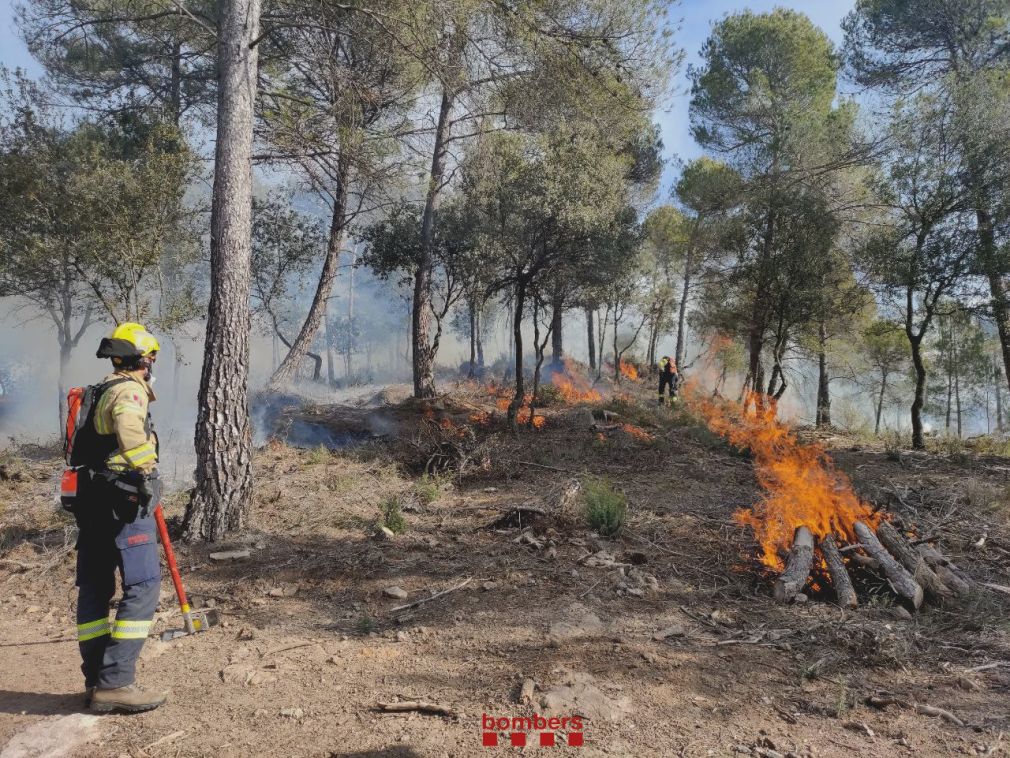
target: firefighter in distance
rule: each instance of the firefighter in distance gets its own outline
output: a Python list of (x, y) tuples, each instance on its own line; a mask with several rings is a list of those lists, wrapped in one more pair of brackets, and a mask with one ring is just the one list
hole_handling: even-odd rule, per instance
[(674, 405), (678, 399), (677, 390), (680, 382), (680, 378), (676, 364), (669, 356), (664, 356), (659, 363), (659, 379), (658, 402), (661, 406), (665, 404), (666, 400), (664, 396), (665, 391), (668, 396), (670, 406)]

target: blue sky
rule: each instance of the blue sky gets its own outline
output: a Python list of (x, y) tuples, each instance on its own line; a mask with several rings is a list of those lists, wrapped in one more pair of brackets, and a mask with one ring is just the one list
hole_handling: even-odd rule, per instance
[[(661, 125), (667, 158), (691, 159), (701, 152), (689, 136), (687, 64), (699, 62), (698, 54), (714, 23), (729, 13), (747, 9), (757, 12), (765, 12), (777, 7), (790, 7), (804, 12), (838, 44), (841, 40), (840, 21), (854, 5), (855, 0), (711, 0), (684, 0), (670, 8), (671, 22), (680, 21), (680, 32), (676, 35), (677, 44), (687, 52), (685, 62), (676, 79), (677, 89), (667, 112), (657, 113), (657, 120)], [(12, 68), (20, 66), (33, 75), (41, 74), (40, 68), (33, 60), (14, 30), (14, 3), (10, 0), (0, 0), (0, 63)]]

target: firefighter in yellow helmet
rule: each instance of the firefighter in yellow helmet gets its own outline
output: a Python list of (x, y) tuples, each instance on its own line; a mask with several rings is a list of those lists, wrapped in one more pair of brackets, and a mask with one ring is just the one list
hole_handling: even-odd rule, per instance
[[(156, 398), (151, 387), (153, 369), (160, 346), (156, 338), (138, 323), (123, 323), (102, 341), (96, 356), (112, 360), (113, 371), (96, 386), (87, 416), (75, 438), (74, 449), (85, 458), (88, 484), (74, 513), (79, 529), (77, 565), (78, 607), (78, 634), (86, 691), (86, 704), (96, 712), (152, 710), (164, 702), (168, 693), (147, 691), (135, 684), (136, 663), (151, 626), (160, 594), (160, 564), (153, 510), (160, 498), (160, 484), (157, 477), (158, 445), (147, 407)], [(123, 592), (113, 621), (108, 614), (114, 592), (118, 568)]]
[(672, 407), (678, 400), (677, 391), (680, 379), (675, 361), (670, 356), (663, 356), (659, 364), (659, 382), (658, 401), (660, 406), (665, 405), (664, 392), (668, 392), (669, 402)]

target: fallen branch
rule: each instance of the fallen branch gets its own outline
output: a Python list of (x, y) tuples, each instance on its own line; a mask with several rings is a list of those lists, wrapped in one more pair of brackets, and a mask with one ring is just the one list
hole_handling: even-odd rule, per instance
[(854, 589), (849, 575), (837, 546), (833, 537), (830, 535), (821, 540), (820, 547), (831, 578), (832, 585), (839, 603), (842, 607), (854, 608), (858, 607), (858, 598)]
[(965, 722), (948, 710), (926, 704), (910, 702), (891, 696), (882, 695), (866, 697), (866, 704), (881, 709), (891, 705), (896, 705), (900, 707), (911, 709), (920, 714), (932, 717), (938, 717), (954, 725), (961, 727), (965, 726)]
[(466, 586), (472, 581), (472, 576), (461, 583), (448, 589), (438, 592), (428, 597), (406, 604), (392, 608), (389, 612), (393, 613), (414, 608), (432, 601), (458, 590)]
[(774, 596), (777, 602), (792, 602), (804, 587), (809, 577), (814, 551), (814, 540), (812, 532), (806, 526), (800, 526), (796, 531), (785, 570), (780, 575), (774, 584)]
[(912, 548), (902, 534), (889, 523), (883, 521), (877, 529), (877, 535), (881, 542), (887, 549), (912, 575), (921, 586), (933, 596), (947, 598), (951, 597), (954, 593), (939, 577), (930, 567), (920, 553)]
[(458, 714), (452, 709), (446, 706), (420, 701), (405, 701), (401, 702), (386, 703), (380, 702), (376, 704), (376, 709), (383, 712), (395, 713), (404, 712), (420, 712), (449, 717), (450, 718), (457, 718)]
[(917, 583), (912, 575), (884, 548), (873, 531), (861, 522), (855, 522), (854, 531), (867, 552), (880, 563), (881, 568), (893, 590), (899, 595), (911, 601), (917, 610), (921, 605), (923, 600), (923, 587)]

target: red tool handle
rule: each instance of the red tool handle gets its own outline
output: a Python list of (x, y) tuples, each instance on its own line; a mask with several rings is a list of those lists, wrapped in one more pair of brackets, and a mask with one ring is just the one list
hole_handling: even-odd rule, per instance
[(166, 523), (160, 502), (154, 510), (154, 514), (160, 539), (163, 546), (172, 581), (175, 589), (182, 613), (185, 619), (187, 627), (191, 626), (190, 608), (169, 537)]

